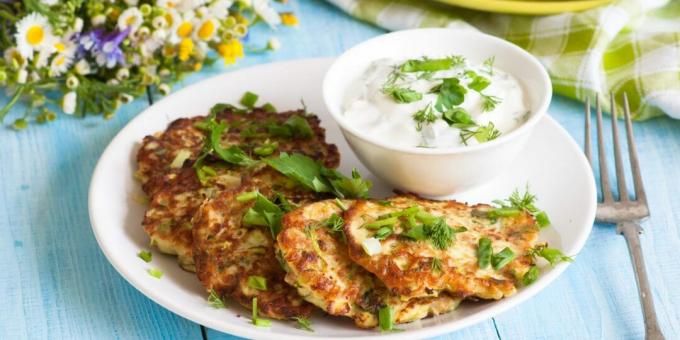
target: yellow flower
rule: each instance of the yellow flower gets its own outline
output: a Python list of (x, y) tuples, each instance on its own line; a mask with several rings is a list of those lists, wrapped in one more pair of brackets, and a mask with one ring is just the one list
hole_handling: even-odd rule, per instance
[(288, 26), (296, 26), (300, 23), (299, 22), (298, 18), (292, 13), (287, 12), (289, 13), (281, 13), (280, 15), (282, 24)]
[(185, 61), (188, 60), (193, 51), (194, 47), (194, 44), (191, 38), (185, 38), (180, 42), (179, 46), (178, 57), (181, 61)]
[(217, 19), (210, 18), (206, 18), (198, 24), (197, 30), (196, 30), (194, 35), (197, 40), (199, 39), (204, 41), (208, 41), (212, 39), (215, 35), (217, 31), (218, 25)]
[(224, 60), (225, 65), (234, 64), (238, 58), (244, 58), (243, 46), (241, 42), (236, 39), (232, 39), (226, 43), (222, 43), (217, 46), (217, 50), (219, 54)]
[(202, 63), (198, 62), (200, 63), (195, 63), (194, 66), (194, 71), (200, 71), (202, 68)]

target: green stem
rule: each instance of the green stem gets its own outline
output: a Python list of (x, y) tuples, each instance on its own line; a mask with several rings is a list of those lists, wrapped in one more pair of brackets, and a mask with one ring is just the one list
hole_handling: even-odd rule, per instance
[(0, 10), (0, 17), (1, 17), (13, 23), (16, 22), (16, 16), (6, 12)]
[(10, 100), (0, 111), (0, 122), (4, 122), (4, 119), (7, 114), (13, 106), (14, 106), (21, 96), (26, 87), (27, 86), (20, 86), (14, 94)]

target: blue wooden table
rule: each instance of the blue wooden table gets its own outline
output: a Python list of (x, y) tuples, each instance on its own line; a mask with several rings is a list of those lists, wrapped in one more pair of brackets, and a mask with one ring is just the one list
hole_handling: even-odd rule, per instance
[[(100, 252), (90, 228), (87, 209), (87, 189), (96, 161), (113, 136), (135, 115), (150, 105), (153, 98), (141, 98), (124, 107), (110, 122), (94, 116), (83, 120), (62, 117), (51, 125), (32, 127), (17, 134), (3, 127), (0, 131), (0, 339), (53, 338), (229, 339), (233, 337), (200, 326), (163, 309), (134, 289), (117, 273)], [(519, 307), (474, 326), (442, 337), (442, 339), (577, 339), (594, 338), (615, 339), (643, 337), (643, 323), (631, 264), (624, 239), (611, 226), (596, 224), (586, 246), (566, 272), (547, 289)], [(635, 125), (637, 139), (652, 215), (644, 224), (647, 231), (642, 240), (660, 323), (668, 339), (680, 338), (680, 168), (680, 121), (661, 118)], [(380, 29), (356, 21), (320, 0), (299, 0), (291, 3), (301, 20), (299, 29), (282, 28), (274, 33), (284, 44), (277, 53), (247, 57), (236, 66), (242, 67), (281, 60), (336, 55), (361, 41), (382, 33)], [(582, 104), (555, 96), (549, 111), (580, 142), (582, 138)], [(176, 88), (234, 68), (215, 67), (189, 77)], [(253, 37), (266, 38), (266, 30), (260, 28)]]

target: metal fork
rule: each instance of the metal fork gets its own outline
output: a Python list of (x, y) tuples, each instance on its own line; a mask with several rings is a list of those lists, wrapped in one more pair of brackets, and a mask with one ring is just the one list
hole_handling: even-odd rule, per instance
[[(596, 215), (596, 220), (600, 222), (612, 223), (617, 225), (617, 232), (623, 234), (627, 242), (632, 257), (637, 284), (642, 307), (645, 325), (646, 339), (653, 340), (663, 340), (664, 337), (658, 324), (653, 303), (653, 299), (645, 267), (639, 236), (643, 231), (639, 222), (650, 215), (638, 161), (638, 157), (633, 135), (628, 99), (625, 93), (623, 97), (624, 103), (624, 111), (628, 145), (628, 149), (633, 178), (635, 193), (635, 198), (631, 200), (628, 196), (618, 134), (616, 109), (614, 95), (610, 93), (611, 103), (611, 114), (612, 134), (619, 198), (615, 199), (610, 186), (602, 127), (602, 112), (599, 98), (596, 99), (597, 136), (601, 185), (603, 201), (598, 203)], [(589, 97), (585, 104), (585, 155), (592, 166), (592, 161), (590, 123), (591, 117)]]

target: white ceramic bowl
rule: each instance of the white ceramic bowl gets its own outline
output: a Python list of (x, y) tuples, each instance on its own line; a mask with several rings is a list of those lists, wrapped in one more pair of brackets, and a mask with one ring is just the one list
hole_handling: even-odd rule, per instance
[[(377, 176), (399, 189), (428, 196), (442, 196), (465, 191), (485, 183), (502, 173), (521, 151), (534, 126), (546, 112), (552, 96), (552, 87), (548, 74), (536, 58), (515, 45), (495, 37), (474, 31), (447, 29), (414, 29), (385, 34), (362, 43), (350, 49), (337, 59), (326, 74), (323, 84), (324, 101), (329, 111), (339, 125), (345, 138), (362, 163)], [(382, 58), (404, 59), (448, 55), (452, 54), (463, 55), (473, 64), (479, 64), (489, 57), (495, 56), (494, 66), (513, 75), (520, 81), (531, 114), (527, 121), (511, 132), (483, 144), (450, 148), (431, 149), (397, 146), (387, 140), (379, 140), (353, 126), (344, 119), (342, 106), (347, 89), (362, 75), (372, 61)]]

